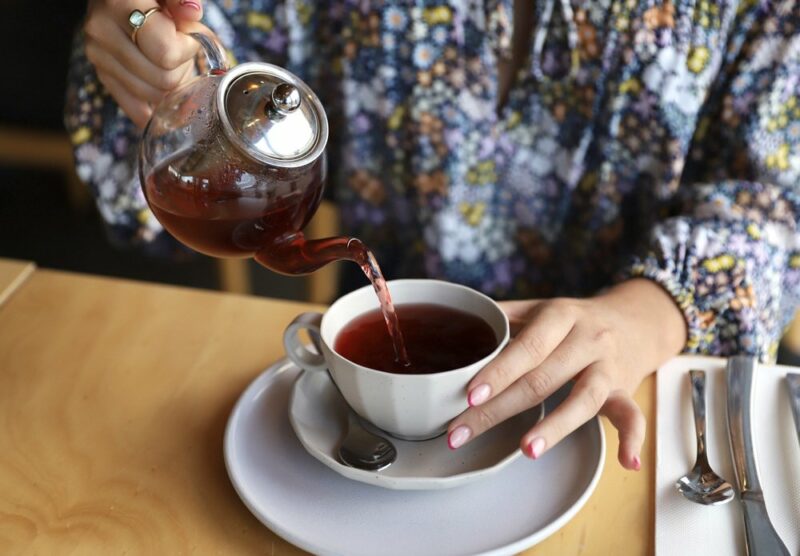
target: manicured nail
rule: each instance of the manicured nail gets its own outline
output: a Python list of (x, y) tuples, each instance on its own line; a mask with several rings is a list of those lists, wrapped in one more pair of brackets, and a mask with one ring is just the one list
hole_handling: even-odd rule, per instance
[(633, 457), (633, 469), (638, 472), (641, 468), (641, 462), (640, 457), (637, 455)]
[(479, 405), (483, 403), (489, 398), (491, 391), (489, 384), (481, 384), (473, 389), (469, 392), (468, 398), (468, 402), (470, 406), (475, 406)]
[(529, 456), (533, 459), (537, 459), (541, 456), (544, 451), (545, 447), (545, 440), (540, 437), (536, 437), (530, 442), (528, 446)]
[(195, 9), (195, 10), (200, 11), (201, 9), (200, 4), (191, 0), (181, 0), (180, 5)]
[(453, 430), (448, 437), (448, 444), (450, 449), (454, 450), (458, 448), (464, 444), (471, 436), (472, 432), (470, 428), (464, 425), (461, 425)]

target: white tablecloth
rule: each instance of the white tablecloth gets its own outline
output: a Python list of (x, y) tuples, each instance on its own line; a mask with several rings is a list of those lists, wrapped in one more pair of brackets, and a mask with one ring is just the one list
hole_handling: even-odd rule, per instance
[[(713, 469), (735, 486), (726, 420), (725, 359), (681, 356), (674, 359), (657, 372), (657, 444), (655, 550), (659, 556), (685, 555), (713, 556), (744, 553), (744, 528), (741, 504), (737, 498), (724, 506), (704, 506), (687, 501), (674, 487), (675, 481), (692, 468), (697, 454), (688, 370), (692, 369), (705, 370), (707, 374), (707, 416), (708, 458)], [(793, 367), (759, 366), (755, 389), (754, 422), (754, 438), (757, 460), (768, 511), (775, 528), (792, 554), (800, 554), (800, 446), (793, 422), (784, 377), (787, 372), (800, 372)]]

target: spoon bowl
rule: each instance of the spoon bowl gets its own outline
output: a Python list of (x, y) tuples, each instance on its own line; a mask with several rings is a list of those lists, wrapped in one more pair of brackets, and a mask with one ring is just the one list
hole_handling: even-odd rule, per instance
[(378, 471), (384, 469), (393, 463), (397, 457), (396, 447), (386, 438), (373, 433), (366, 429), (352, 409), (348, 412), (348, 428), (344, 439), (339, 446), (338, 453), (339, 459), (346, 465), (356, 468), (373, 471)]
[(680, 478), (676, 483), (676, 487), (683, 496), (693, 502), (705, 505), (720, 505), (728, 502), (734, 498), (735, 492), (731, 484), (720, 477), (709, 468), (696, 464), (694, 468), (687, 474)]

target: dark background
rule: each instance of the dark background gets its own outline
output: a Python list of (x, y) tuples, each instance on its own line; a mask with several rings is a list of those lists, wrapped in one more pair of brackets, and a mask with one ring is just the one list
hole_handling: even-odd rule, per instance
[[(68, 142), (62, 119), (67, 68), (73, 34), (80, 27), (88, 2), (71, 0), (35, 2), (30, 0), (2, 0), (4, 16), (0, 19), (0, 46), (4, 61), (3, 74), (0, 78), (0, 131), (6, 137), (34, 133), (42, 145), (59, 146), (60, 156), (42, 155), (43, 160), (35, 160), (37, 152), (21, 158), (0, 152), (0, 230), (0, 257), (30, 260), (45, 268), (51, 268), (213, 289), (220, 287), (218, 262), (201, 254), (180, 262), (149, 257), (132, 249), (119, 249), (109, 243), (88, 188), (79, 185), (70, 164)], [(279, 276), (253, 263), (248, 263), (248, 272), (254, 294), (302, 300), (306, 293), (306, 279)]]

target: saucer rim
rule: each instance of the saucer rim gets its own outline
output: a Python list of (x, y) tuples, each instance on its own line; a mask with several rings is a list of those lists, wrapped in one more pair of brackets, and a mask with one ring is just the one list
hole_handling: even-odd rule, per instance
[[(492, 465), (444, 477), (408, 476), (390, 476), (377, 471), (364, 470), (342, 464), (338, 460), (311, 443), (306, 437), (302, 425), (298, 423), (292, 410), (301, 382), (306, 376), (311, 377), (317, 372), (299, 368), (299, 372), (292, 384), (289, 405), (288, 417), (294, 433), (307, 453), (334, 471), (348, 479), (392, 490), (438, 490), (457, 487), (480, 479), (498, 472), (523, 455), (522, 451), (517, 447), (499, 461)], [(537, 423), (544, 419), (544, 408), (543, 404)], [(397, 439), (404, 442), (410, 442), (403, 439)], [(419, 442), (428, 442), (434, 439)]]
[(256, 401), (260, 393), (266, 390), (284, 374), (291, 371), (293, 367), (297, 368), (287, 357), (283, 357), (269, 366), (250, 381), (239, 396), (232, 409), (225, 427), (223, 442), (223, 456), (226, 473), (237, 495), (250, 513), (269, 529), (290, 543), (314, 554), (326, 554), (326, 549), (295, 534), (274, 520), (269, 518), (257, 507), (234, 469), (237, 458), (234, 457), (235, 441), (234, 429), (242, 417), (242, 412), (245, 405)]

